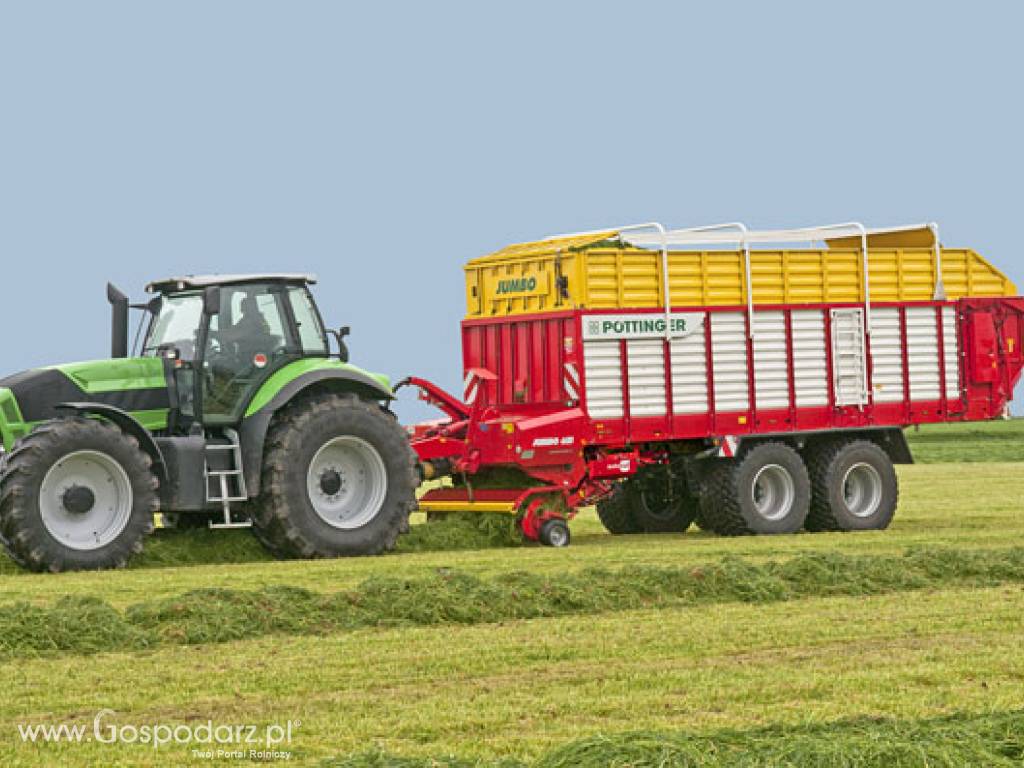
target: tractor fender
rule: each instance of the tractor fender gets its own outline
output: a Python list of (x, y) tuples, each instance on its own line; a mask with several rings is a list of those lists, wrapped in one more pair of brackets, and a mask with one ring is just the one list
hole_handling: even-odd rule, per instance
[(239, 438), (241, 444), (245, 482), (248, 496), (252, 498), (259, 494), (263, 453), (266, 435), (274, 414), (304, 392), (315, 386), (326, 384), (335, 390), (354, 392), (365, 398), (385, 401), (394, 399), (393, 393), (376, 379), (357, 370), (341, 368), (325, 368), (307, 372), (288, 382), (259, 410), (245, 417), (239, 428)]
[(149, 455), (153, 463), (153, 470), (161, 481), (161, 487), (168, 482), (167, 468), (162, 451), (149, 431), (129, 413), (112, 405), (92, 402), (66, 402), (58, 404), (55, 408), (58, 412), (65, 411), (71, 411), (81, 414), (98, 416), (114, 424), (124, 432), (134, 437), (138, 440), (140, 448)]

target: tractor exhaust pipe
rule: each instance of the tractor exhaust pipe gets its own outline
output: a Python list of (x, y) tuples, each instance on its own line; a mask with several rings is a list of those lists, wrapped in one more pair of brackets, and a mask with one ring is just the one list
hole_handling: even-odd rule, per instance
[(128, 297), (112, 284), (107, 283), (107, 298), (111, 305), (112, 310), (111, 335), (111, 358), (128, 358), (129, 308)]

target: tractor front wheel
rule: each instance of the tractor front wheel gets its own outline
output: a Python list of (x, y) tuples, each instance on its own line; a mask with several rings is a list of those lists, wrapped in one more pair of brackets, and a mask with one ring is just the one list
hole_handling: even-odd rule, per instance
[(252, 511), (253, 527), (258, 539), (278, 557), (325, 557), (375, 555), (394, 548), (398, 535), (407, 528), (409, 512), (416, 506), (415, 492), (417, 485), (416, 462), (405, 432), (377, 403), (363, 400), (352, 394), (334, 394), (305, 399), (291, 405), (276, 416), (267, 436), (260, 492)]
[(143, 537), (153, 531), (153, 515), (159, 509), (158, 481), (151, 470), (152, 459), (140, 449), (137, 440), (110, 423), (96, 419), (68, 418), (45, 422), (19, 441), (6, 459), (0, 478), (0, 537), (14, 560), (30, 570), (55, 572), (123, 567), (131, 556), (142, 551)]

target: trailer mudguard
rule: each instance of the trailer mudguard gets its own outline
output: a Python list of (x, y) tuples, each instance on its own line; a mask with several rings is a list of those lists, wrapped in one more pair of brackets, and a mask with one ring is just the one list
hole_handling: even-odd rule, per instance
[(138, 440), (140, 448), (149, 455), (153, 462), (153, 470), (160, 480), (162, 486), (167, 484), (168, 480), (167, 466), (162, 452), (152, 435), (140, 422), (129, 413), (114, 406), (101, 403), (89, 402), (65, 402), (54, 406), (58, 412), (72, 411), (80, 414), (98, 416), (113, 423), (124, 432), (133, 436)]
[(388, 401), (394, 398), (386, 376), (371, 374), (354, 366), (327, 358), (312, 358), (294, 362), (274, 373), (259, 389), (250, 403), (239, 429), (245, 481), (249, 498), (259, 494), (263, 451), (267, 431), (275, 413), (301, 394), (314, 388), (320, 391), (353, 392), (366, 399)]

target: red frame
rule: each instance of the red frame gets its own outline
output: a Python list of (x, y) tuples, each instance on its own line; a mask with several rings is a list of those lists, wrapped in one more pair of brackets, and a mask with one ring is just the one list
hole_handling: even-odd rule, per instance
[[(623, 417), (616, 419), (591, 419), (586, 412), (586, 378), (582, 342), (582, 317), (618, 313), (624, 310), (577, 310), (462, 321), (463, 370), (479, 377), (475, 402), (463, 403), (428, 382), (412, 378), (423, 398), (438, 405), (449, 415), (449, 422), (417, 426), (411, 443), (422, 460), (449, 459), (456, 472), (469, 476), (488, 466), (517, 466), (543, 486), (560, 488), (574, 507), (606, 494), (616, 478), (632, 475), (644, 462), (664, 460), (663, 443), (674, 441), (702, 441), (711, 448), (729, 437), (855, 429), (900, 428), (927, 422), (985, 420), (1002, 414), (1021, 375), (1024, 334), (1024, 298), (979, 298), (948, 301), (872, 304), (872, 308), (899, 307), (903, 363), (903, 398), (899, 402), (875, 403), (872, 394), (870, 336), (866, 339), (869, 402), (862, 406), (836, 406), (834, 398), (830, 309), (863, 307), (862, 303), (759, 305), (756, 311), (783, 311), (785, 319), (789, 401), (786, 408), (758, 409), (755, 397), (753, 345), (747, 333), (748, 409), (742, 413), (716, 411), (710, 317), (714, 312), (748, 312), (745, 306), (673, 308), (677, 311), (704, 313), (707, 413), (675, 414), (672, 400), (670, 346), (665, 341), (665, 416), (635, 417), (629, 411), (629, 365), (625, 339), (620, 341)], [(828, 405), (819, 407), (797, 407), (794, 376), (792, 311), (821, 309), (824, 316)], [(911, 402), (905, 312), (910, 306), (935, 308), (941, 395), (935, 402)], [(959, 400), (947, 399), (943, 310), (954, 307), (959, 348)], [(576, 366), (578, 399), (573, 399), (564, 381), (567, 363)], [(633, 314), (663, 314), (658, 308), (629, 310)], [(995, 328), (995, 339), (988, 337), (988, 327)]]

